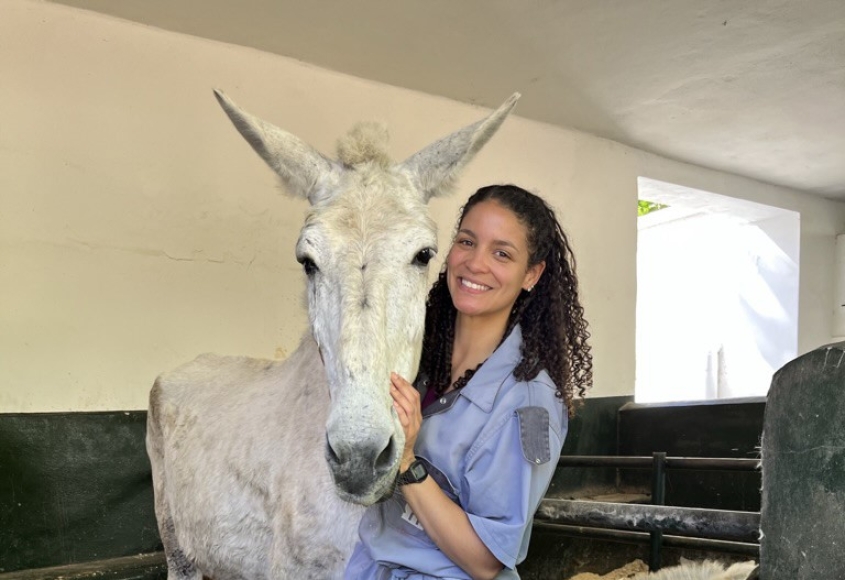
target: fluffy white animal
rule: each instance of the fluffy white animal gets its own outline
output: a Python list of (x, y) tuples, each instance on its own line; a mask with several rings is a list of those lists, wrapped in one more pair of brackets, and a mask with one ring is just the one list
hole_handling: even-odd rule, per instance
[(644, 573), (633, 576), (631, 580), (747, 580), (756, 567), (756, 562), (750, 561), (733, 564), (727, 567), (721, 563), (713, 561), (693, 562), (687, 561), (678, 566), (668, 567), (652, 573)]
[(363, 508), (391, 494), (405, 438), (388, 391), (391, 370), (410, 378), (416, 374), (424, 324), (424, 302), (428, 286), (427, 265), (437, 250), (436, 228), (427, 213), (426, 201), (449, 190), (460, 171), (498, 129), (520, 96), (515, 94), (490, 116), (434, 143), (398, 165), (388, 159), (379, 130), (360, 128), (339, 145), (339, 161), (327, 158), (296, 137), (239, 109), (231, 100), (216, 91), (219, 102), (240, 133), (280, 177), (289, 193), (307, 198), (312, 206), (297, 241), (296, 254), (306, 273), (310, 328), (299, 347), (285, 362), (205, 355), (158, 378), (150, 393), (146, 445), (152, 466), (156, 513), (167, 560), (168, 580), (235, 579), (338, 579), (357, 538), (357, 527)]
[(751, 575), (756, 569), (756, 563), (752, 561), (736, 563), (726, 568), (723, 564), (713, 561), (705, 561), (697, 562), (683, 559), (679, 566), (668, 567), (655, 572), (649, 572), (645, 563), (640, 560), (635, 560), (618, 569), (603, 575), (591, 573), (579, 573), (568, 580), (750, 580), (757, 577)]

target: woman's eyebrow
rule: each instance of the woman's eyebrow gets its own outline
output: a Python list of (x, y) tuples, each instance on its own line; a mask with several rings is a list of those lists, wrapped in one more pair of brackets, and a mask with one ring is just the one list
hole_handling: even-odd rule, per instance
[(494, 245), (500, 246), (504, 246), (510, 248), (515, 252), (518, 253), (519, 249), (516, 245), (511, 242), (507, 240), (494, 240)]

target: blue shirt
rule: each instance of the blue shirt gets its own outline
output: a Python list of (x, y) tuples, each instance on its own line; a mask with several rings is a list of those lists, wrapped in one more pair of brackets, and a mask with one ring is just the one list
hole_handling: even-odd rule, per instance
[[(464, 388), (444, 395), (425, 409), (414, 455), (426, 462), (430, 474), (447, 496), (463, 508), (479, 538), (505, 567), (497, 578), (507, 579), (519, 578), (514, 567), (526, 557), (534, 514), (551, 481), (567, 431), (568, 419), (563, 401), (555, 395), (556, 387), (545, 371), (530, 381), (517, 381), (512, 372), (520, 359), (521, 329), (517, 326), (474, 375)], [(430, 579), (470, 579), (468, 575), (445, 555), (426, 534), (398, 491), (389, 500), (367, 508), (359, 527), (360, 539), (347, 566), (345, 580)]]

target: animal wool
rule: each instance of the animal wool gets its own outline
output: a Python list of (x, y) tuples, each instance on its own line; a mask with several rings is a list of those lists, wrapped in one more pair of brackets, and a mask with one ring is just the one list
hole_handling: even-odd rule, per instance
[(631, 580), (746, 580), (756, 566), (756, 562), (751, 561), (734, 564), (727, 568), (722, 563), (711, 561), (702, 562), (686, 562), (678, 566), (666, 568), (657, 572), (635, 575)]
[(603, 575), (591, 573), (579, 573), (568, 580), (747, 580), (757, 564), (751, 561), (734, 564), (727, 568), (723, 564), (713, 561), (693, 562), (682, 558), (682, 562), (680, 566), (668, 567), (656, 572), (649, 572), (646, 564), (641, 560), (635, 560), (620, 568)]

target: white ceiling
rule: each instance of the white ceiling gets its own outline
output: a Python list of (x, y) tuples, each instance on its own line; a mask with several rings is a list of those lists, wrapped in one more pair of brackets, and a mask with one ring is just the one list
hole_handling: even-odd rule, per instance
[(252, 47), (361, 77), (493, 108), (514, 91), (522, 92), (518, 115), (587, 132), (669, 157), (845, 201), (845, 0), (227, 0), (53, 0), (169, 30)]

